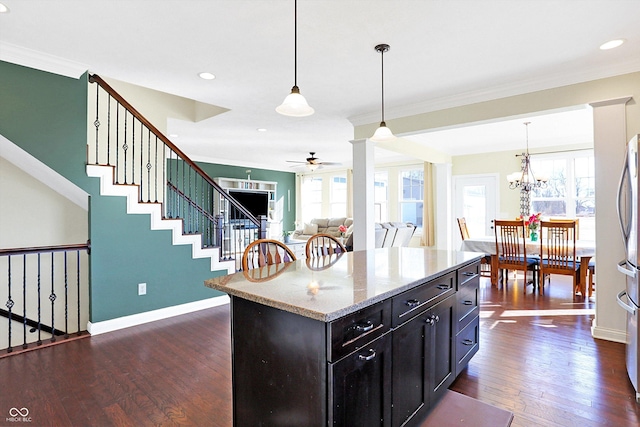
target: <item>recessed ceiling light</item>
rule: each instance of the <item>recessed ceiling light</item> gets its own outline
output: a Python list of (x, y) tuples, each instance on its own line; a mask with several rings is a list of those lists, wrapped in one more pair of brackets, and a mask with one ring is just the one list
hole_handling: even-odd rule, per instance
[(178, 138), (179, 135), (177, 134), (169, 134), (169, 137), (174, 138)]
[(200, 74), (199, 72), (199, 77), (206, 80), (211, 80), (215, 79), (215, 75), (211, 73), (207, 72), (201, 72)]
[(257, 128), (257, 131), (260, 132), (265, 132), (268, 130), (265, 128)]
[(7, 13), (9, 12), (9, 8), (5, 5), (2, 3), (0, 3), (0, 13)]
[(601, 45), (600, 48), (602, 50), (607, 50), (612, 49), (618, 47), (624, 43), (626, 39), (616, 39), (607, 42)]

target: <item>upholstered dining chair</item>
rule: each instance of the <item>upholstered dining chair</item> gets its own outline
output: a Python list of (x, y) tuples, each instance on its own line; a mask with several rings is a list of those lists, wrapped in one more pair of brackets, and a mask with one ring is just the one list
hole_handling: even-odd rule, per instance
[(292, 250), (283, 243), (279, 241), (270, 239), (258, 239), (249, 244), (244, 251), (242, 259), (242, 267), (243, 271), (266, 266), (268, 265), (285, 263), (295, 261), (296, 257)]
[(502, 282), (506, 286), (508, 282), (508, 270), (515, 270), (524, 271), (524, 291), (526, 294), (527, 278), (527, 272), (531, 270), (533, 277), (533, 283), (534, 289), (538, 283), (537, 276), (539, 264), (539, 259), (535, 257), (527, 257), (526, 248), (524, 237), (525, 233), (525, 225), (524, 220), (495, 220), (494, 225), (496, 247), (497, 263), (498, 269), (503, 271), (502, 278)]
[[(485, 255), (481, 260), (480, 275), (484, 277), (491, 277), (491, 255)], [(470, 239), (470, 235), (467, 226), (465, 217), (461, 217), (456, 219), (457, 221), (461, 235), (462, 240)]]
[(580, 265), (580, 261), (576, 256), (576, 222), (573, 220), (556, 220), (552, 221), (541, 221), (540, 225), (541, 229), (541, 235), (540, 242), (541, 246), (540, 253), (541, 258), (540, 263), (540, 292), (544, 294), (544, 281), (546, 277), (550, 279), (550, 274), (558, 274), (572, 276), (574, 294), (579, 291), (578, 282)]
[(331, 255), (335, 253), (342, 253), (346, 252), (346, 249), (342, 243), (335, 237), (329, 234), (319, 233), (310, 237), (307, 242), (305, 249), (306, 256), (307, 258), (320, 256)]

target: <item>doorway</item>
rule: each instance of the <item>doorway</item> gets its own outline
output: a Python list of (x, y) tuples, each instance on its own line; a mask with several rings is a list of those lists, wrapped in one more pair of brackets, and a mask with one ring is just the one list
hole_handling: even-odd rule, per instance
[[(497, 209), (499, 205), (498, 194), (498, 174), (484, 174), (480, 175), (463, 175), (453, 177), (454, 195), (454, 214), (456, 218), (465, 217), (470, 236), (490, 236), (494, 234), (493, 221), (496, 217)], [(461, 237), (457, 225), (454, 228), (453, 242), (457, 242), (453, 247), (460, 247), (461, 241)]]

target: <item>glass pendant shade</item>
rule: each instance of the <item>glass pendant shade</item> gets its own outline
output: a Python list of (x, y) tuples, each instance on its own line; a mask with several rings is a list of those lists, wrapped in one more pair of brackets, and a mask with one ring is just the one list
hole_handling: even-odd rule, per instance
[(311, 115), (314, 113), (314, 109), (309, 106), (305, 98), (299, 92), (299, 88), (295, 85), (292, 89), (290, 94), (284, 99), (283, 103), (276, 108), (277, 112), (283, 115), (295, 117), (303, 117)]
[(375, 142), (382, 142), (395, 140), (396, 138), (391, 131), (386, 125), (385, 122), (381, 122), (379, 127), (377, 129), (374, 134), (370, 139)]

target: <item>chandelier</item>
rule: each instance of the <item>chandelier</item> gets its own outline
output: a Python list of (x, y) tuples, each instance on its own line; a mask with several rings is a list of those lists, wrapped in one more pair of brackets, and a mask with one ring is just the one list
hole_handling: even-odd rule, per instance
[(530, 161), (530, 157), (528, 145), (528, 126), (531, 122), (524, 122), (526, 129), (526, 152), (516, 156), (521, 157), (521, 171), (510, 174), (507, 177), (510, 189), (519, 189), (522, 191), (529, 192), (536, 188), (545, 188), (547, 183), (546, 177), (540, 175), (536, 177), (531, 168)]

